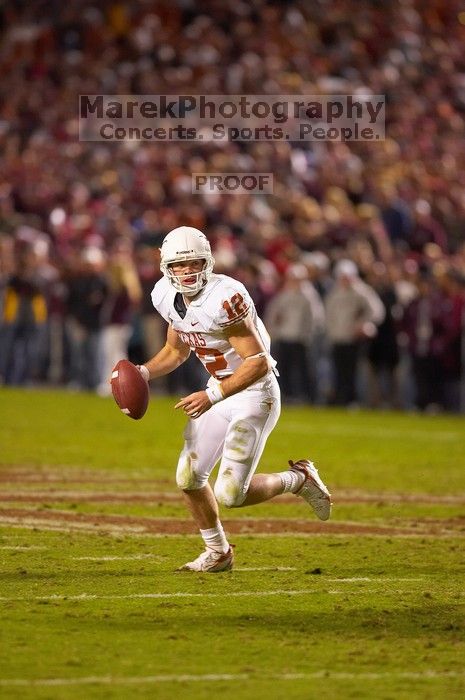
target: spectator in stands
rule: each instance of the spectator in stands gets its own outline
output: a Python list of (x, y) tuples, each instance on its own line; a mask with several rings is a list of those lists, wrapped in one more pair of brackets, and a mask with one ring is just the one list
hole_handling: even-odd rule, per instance
[[(326, 320), (324, 304), (319, 290), (325, 287), (325, 283), (330, 284), (327, 273), (329, 266), (329, 259), (324, 254), (315, 252), (302, 255), (301, 261), (307, 272), (307, 276), (302, 282), (302, 291), (309, 301), (311, 309), (312, 326), (311, 335), (308, 340), (306, 349), (308, 369), (311, 383), (311, 397), (313, 403), (326, 404), (329, 395), (330, 379), (329, 351), (326, 334)], [(314, 282), (321, 282), (318, 290)]]
[(321, 299), (323, 300), (333, 284), (333, 281), (330, 272), (331, 263), (329, 257), (324, 253), (320, 251), (313, 251), (315, 252), (306, 253), (302, 256), (301, 261), (307, 268), (308, 276), (309, 280), (318, 293)]
[(133, 328), (132, 324), (135, 311), (142, 300), (142, 289), (133, 258), (133, 249), (131, 243), (122, 237), (114, 243), (111, 250), (106, 271), (108, 293), (103, 310), (102, 353), (102, 364), (100, 382), (98, 389), (99, 394), (103, 396), (110, 394), (109, 379), (113, 368), (118, 361), (128, 357), (128, 345)]
[(441, 332), (442, 322), (442, 300), (433, 275), (430, 269), (424, 268), (419, 270), (417, 282), (418, 295), (405, 309), (403, 324), (408, 340), (408, 347), (411, 359), (413, 375), (415, 386), (415, 403), (418, 409), (436, 412), (441, 405), (442, 395), (443, 369), (440, 360), (442, 352)]
[[(151, 293), (156, 282), (161, 276), (159, 265), (160, 259), (160, 251), (156, 245), (139, 245), (136, 249), (135, 254), (137, 271), (141, 287), (142, 295), (141, 301), (138, 311), (142, 347), (140, 351), (141, 358), (133, 358), (133, 362), (142, 363), (146, 357), (152, 357), (161, 349), (166, 339), (166, 325), (161, 315), (153, 313), (153, 305), (151, 299)], [(151, 381), (151, 387), (157, 392), (166, 392), (167, 386), (166, 377)]]
[(386, 184), (380, 188), (377, 199), (378, 203), (381, 208), (381, 216), (390, 240), (394, 247), (404, 250), (408, 248), (411, 236), (413, 221), (410, 209), (406, 202), (399, 197), (395, 186)]
[(367, 276), (367, 281), (377, 293), (384, 306), (384, 319), (377, 325), (377, 332), (374, 337), (368, 340), (367, 356), (369, 371), (369, 406), (376, 407), (399, 408), (400, 404), (397, 370), (400, 359), (398, 343), (398, 333), (401, 314), (401, 309), (394, 286), (389, 278), (387, 269), (384, 263), (379, 262), (374, 264), (371, 271)]
[(432, 217), (430, 204), (425, 199), (420, 199), (415, 202), (414, 209), (414, 223), (410, 238), (409, 245), (410, 249), (418, 254), (423, 254), (426, 246), (432, 243), (436, 244), (442, 252), (447, 252), (447, 238), (444, 230), (437, 220)]
[(465, 379), (465, 367), (462, 362), (465, 355), (465, 276), (450, 268), (443, 271), (438, 280), (442, 293), (442, 300), (440, 318), (440, 361), (442, 376), (442, 405), (446, 410), (456, 412), (460, 410), (463, 399), (461, 395), (462, 383)]
[[(68, 0), (65, 9), (47, 13), (42, 0), (5, 3), (2, 11), (0, 65), (3, 99), (0, 106), (0, 237), (15, 241), (21, 226), (33, 226), (48, 236), (53, 264), (60, 269), (85, 247), (99, 247), (108, 255), (115, 238), (123, 237), (133, 245), (156, 245), (156, 241), (182, 221), (208, 231), (221, 261), (234, 276), (253, 257), (267, 295), (274, 292), (289, 265), (301, 259), (302, 252), (354, 259), (363, 276), (376, 261), (400, 267), (396, 287), (408, 291), (406, 263), (431, 264), (427, 246), (437, 246), (446, 264), (465, 274), (465, 254), (461, 249), (465, 227), (464, 179), (465, 165), (465, 94), (463, 72), (462, 0), (431, 0), (427, 3), (374, 3), (354, 0), (329, 0), (319, 4), (294, 0), (270, 5), (228, 0), (202, 3), (128, 2), (96, 3), (92, 0)], [(78, 140), (77, 95), (88, 94), (365, 94), (367, 90), (387, 97), (386, 139), (374, 142), (139, 142), (97, 143)], [(207, 196), (191, 193), (191, 172), (240, 172), (274, 172), (274, 196)], [(322, 297), (327, 291), (328, 275), (315, 283)], [(52, 360), (49, 376), (60, 377), (59, 361)], [(57, 339), (61, 317), (58, 313), (53, 325)], [(50, 346), (59, 355), (59, 343)]]
[(103, 323), (102, 312), (109, 292), (108, 285), (105, 275), (105, 256), (101, 249), (94, 247), (88, 247), (83, 249), (74, 269), (71, 269), (65, 277), (66, 297), (66, 330), (69, 349), (69, 387), (76, 389), (86, 389), (93, 390), (98, 386), (100, 379), (101, 341)]
[(16, 252), (17, 268), (7, 279), (4, 287), (2, 316), (0, 320), (0, 382), (13, 385), (25, 384), (38, 379), (45, 340), (45, 332), (47, 317), (47, 304), (37, 271), (37, 257), (32, 245), (23, 243)]
[(335, 283), (325, 300), (327, 331), (328, 337), (331, 344), (334, 369), (334, 391), (333, 402), (337, 405), (349, 405), (357, 403), (357, 386), (358, 366), (361, 350), (366, 340), (374, 337), (377, 332), (377, 326), (383, 321), (385, 313), (383, 304), (375, 290), (360, 279), (356, 265), (351, 260), (341, 259), (335, 266)]
[(287, 271), (282, 289), (272, 299), (268, 305), (265, 318), (265, 324), (272, 338), (272, 352), (277, 361), (279, 373), (279, 379), (284, 401), (299, 402), (311, 402), (312, 390), (307, 352), (312, 338), (313, 322), (312, 304), (302, 288), (303, 283), (307, 280), (307, 272), (305, 266), (300, 264), (290, 266)]

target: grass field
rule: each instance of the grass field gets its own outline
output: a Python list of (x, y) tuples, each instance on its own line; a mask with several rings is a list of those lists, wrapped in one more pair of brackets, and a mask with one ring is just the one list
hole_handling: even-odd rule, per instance
[(175, 568), (199, 553), (202, 544), (175, 488), (174, 473), (184, 420), (173, 408), (174, 399), (152, 399), (146, 418), (136, 423), (121, 415), (111, 400), (88, 395), (1, 389), (0, 394), (0, 563), (0, 697), (28, 699), (132, 698), (313, 699), (384, 699), (463, 698), (465, 694), (465, 596), (465, 425), (464, 418), (286, 408), (268, 443), (262, 462), (263, 471), (283, 470), (288, 458), (313, 457), (332, 492), (335, 504), (331, 521), (320, 524), (302, 500), (289, 496), (255, 507), (222, 513), (236, 550), (236, 569), (223, 575), (175, 574)]

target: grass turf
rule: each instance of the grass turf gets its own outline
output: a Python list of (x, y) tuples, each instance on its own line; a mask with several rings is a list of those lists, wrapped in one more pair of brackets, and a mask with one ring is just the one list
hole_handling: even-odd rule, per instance
[[(387, 491), (454, 494), (465, 486), (463, 447), (465, 423), (461, 416), (429, 416), (395, 413), (353, 412), (329, 409), (286, 408), (268, 442), (262, 462), (263, 468), (272, 471), (281, 470), (290, 458), (310, 457), (314, 459), (333, 488), (359, 488), (365, 491)], [(181, 433), (186, 420), (181, 413), (173, 410), (175, 398), (152, 398), (148, 412), (142, 421), (134, 421), (122, 416), (111, 399), (105, 399), (92, 395), (45, 391), (22, 392), (3, 388), (0, 392), (0, 414), (5, 416), (0, 425), (0, 463), (39, 467), (77, 466), (88, 470), (111, 471), (114, 476), (154, 478), (166, 483), (169, 490), (173, 489), (173, 473), (182, 440)]]
[[(463, 698), (465, 691), (463, 660), (465, 652), (463, 530), (459, 527), (446, 536), (434, 537), (421, 527), (430, 520), (461, 519), (461, 503), (397, 503), (391, 494), (464, 495), (463, 418), (300, 409), (286, 409), (262, 458), (263, 469), (281, 469), (288, 457), (312, 456), (335, 493), (335, 519), (390, 525), (417, 521), (420, 526), (418, 537), (316, 536), (268, 537), (237, 535), (237, 570), (219, 576), (175, 574), (172, 570), (198, 552), (199, 540), (193, 537), (116, 536), (7, 527), (0, 528), (0, 590), (2, 613), (0, 656), (0, 697), (43, 698), (199, 698), (216, 697), (238, 700), (249, 698)], [(85, 493), (174, 491), (174, 467), (184, 418), (172, 410), (173, 399), (153, 399), (147, 417), (138, 423), (121, 416), (110, 401), (91, 396), (39, 391), (28, 392), (1, 389), (0, 462), (6, 492), (40, 490), (45, 494), (42, 504), (3, 502), (2, 506), (133, 514), (142, 517), (186, 517), (180, 504), (86, 503)], [(226, 513), (228, 517), (311, 518), (299, 499)], [(343, 488), (381, 495), (374, 503), (337, 503), (337, 493)], [(83, 492), (83, 502), (53, 502), (53, 488)]]

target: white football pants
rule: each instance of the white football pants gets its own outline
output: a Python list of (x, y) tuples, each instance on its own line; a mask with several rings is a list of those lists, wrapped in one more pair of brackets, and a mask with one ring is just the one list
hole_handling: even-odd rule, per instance
[(216, 463), (221, 458), (218, 476), (215, 484), (214, 491), (217, 501), (227, 507), (240, 506), (245, 500), (250, 483), (264, 449), (267, 438), (276, 424), (280, 414), (280, 392), (278, 383), (273, 373), (269, 373), (264, 379), (260, 380), (250, 387), (216, 404), (199, 418), (195, 420), (190, 418), (184, 433), (185, 444), (179, 458), (176, 476), (177, 486), (186, 491), (200, 489), (205, 485)]

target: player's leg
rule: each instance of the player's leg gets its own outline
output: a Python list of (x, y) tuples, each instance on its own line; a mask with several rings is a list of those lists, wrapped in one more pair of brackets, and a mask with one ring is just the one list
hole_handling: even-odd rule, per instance
[(282, 472), (254, 474), (259, 462), (265, 446), (267, 438), (274, 426), (263, 426), (251, 416), (238, 418), (238, 423), (231, 426), (231, 440), (235, 439), (235, 432), (238, 427), (240, 431), (248, 431), (251, 444), (254, 439), (255, 444), (249, 455), (242, 459), (232, 455), (227, 447), (221, 464), (218, 479), (215, 485), (215, 494), (218, 501), (227, 507), (240, 507), (252, 505), (267, 501), (286, 492), (299, 490), (303, 484), (305, 477), (291, 469)]
[(216, 572), (232, 569), (233, 555), (219, 518), (218, 505), (208, 480), (211, 472), (222, 452), (228, 421), (219, 403), (198, 419), (189, 421), (184, 434), (185, 442), (179, 460), (176, 478), (178, 486), (182, 489), (186, 503), (199, 529), (206, 548), (197, 559), (184, 565), (180, 570)]
[(219, 513), (218, 504), (214, 495), (213, 490), (208, 482), (203, 487), (193, 490), (183, 490), (183, 496), (186, 504), (193, 518), (200, 529), (207, 529), (215, 526), (219, 517)]
[(296, 463), (290, 462), (290, 468), (282, 472), (254, 475), (268, 438), (277, 421), (280, 413), (279, 390), (275, 381), (271, 381), (264, 396), (257, 396), (257, 392), (243, 392), (236, 397), (231, 397), (234, 404), (232, 419), (227, 431), (221, 464), (217, 481), (215, 485), (215, 495), (218, 501), (227, 507), (238, 507), (257, 504), (269, 500), (275, 496), (288, 492), (300, 495), (309, 503), (319, 518), (325, 520), (329, 518), (331, 505), (329, 492), (320, 478), (314, 465), (308, 460), (302, 460)]
[(266, 389), (245, 391), (227, 400), (231, 416), (225, 439), (223, 453), (218, 476), (215, 486), (215, 495), (218, 501), (227, 507), (235, 507), (252, 504), (246, 500), (251, 488), (256, 503), (267, 500), (283, 492), (282, 481), (278, 474), (263, 474), (256, 478), (254, 474), (269, 435), (276, 424), (280, 413), (280, 401), (279, 388), (276, 380), (273, 376), (267, 383)]
[[(245, 499), (241, 506), (253, 505), (268, 500), (272, 496), (268, 496), (275, 488), (277, 492), (272, 495), (277, 495), (289, 492), (302, 497), (312, 508), (319, 519), (324, 520), (329, 519), (331, 512), (331, 496), (326, 486), (321, 479), (317, 470), (312, 462), (304, 459), (297, 462), (289, 461), (290, 468), (285, 471), (275, 474), (259, 474), (252, 477), (251, 483)], [(278, 483), (270, 481), (270, 477), (279, 479)], [(280, 481), (281, 487), (277, 486)]]

